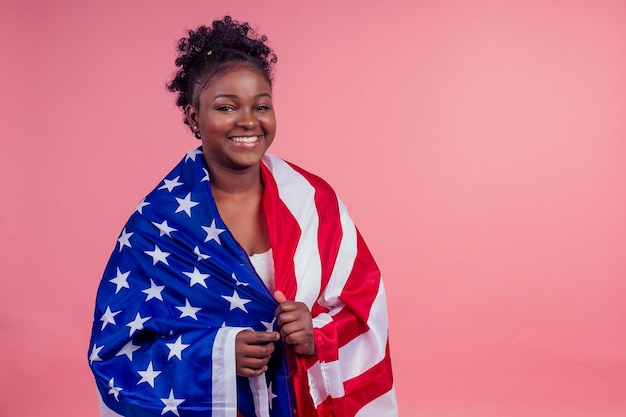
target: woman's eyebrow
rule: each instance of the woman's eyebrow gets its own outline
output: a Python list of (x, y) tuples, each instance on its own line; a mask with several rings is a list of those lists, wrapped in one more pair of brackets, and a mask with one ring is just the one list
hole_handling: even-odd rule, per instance
[[(239, 96), (235, 94), (217, 94), (214, 98), (214, 100), (220, 98), (228, 98), (235, 99), (239, 98)], [(267, 97), (271, 98), (271, 96), (269, 93), (263, 92), (265, 93), (261, 93), (254, 96), (254, 98)]]
[(218, 98), (229, 98), (234, 99), (238, 98), (238, 96), (233, 94), (217, 94), (214, 98), (214, 100)]

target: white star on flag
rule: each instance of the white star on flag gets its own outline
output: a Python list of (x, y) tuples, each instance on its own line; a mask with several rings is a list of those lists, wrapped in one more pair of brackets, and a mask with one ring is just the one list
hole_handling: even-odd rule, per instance
[(199, 149), (192, 149), (186, 154), (185, 158), (185, 162), (186, 162), (191, 159), (194, 162), (197, 155), (202, 155), (202, 151)]
[(204, 287), (205, 288), (207, 288), (207, 285), (205, 281), (210, 275), (211, 274), (202, 274), (194, 265), (194, 270), (191, 272), (183, 272), (183, 274), (190, 278), (190, 287), (196, 284), (198, 284)]
[(205, 175), (201, 180), (201, 182), (208, 181), (210, 181), (208, 170), (206, 168), (202, 168), (203, 172), (204, 170)]
[(113, 395), (115, 399), (119, 402), (118, 396), (119, 396), (120, 391), (124, 390), (120, 387), (116, 387), (114, 384), (114, 378), (111, 378), (109, 381), (108, 385), (110, 388), (109, 392), (108, 393)]
[(176, 309), (180, 310), (181, 314), (179, 318), (188, 317), (190, 317), (196, 320), (197, 320), (197, 318), (196, 313), (201, 310), (201, 308), (197, 308), (190, 305), (190, 304), (187, 298), (184, 306), (176, 306)]
[(153, 225), (159, 229), (160, 233), (160, 237), (164, 235), (166, 235), (171, 238), (171, 234), (169, 233), (177, 231), (177, 229), (171, 227), (167, 224), (167, 220), (164, 220), (162, 223), (152, 222)]
[(226, 296), (222, 295), (222, 298), (226, 299), (230, 304), (230, 309), (231, 311), (236, 308), (238, 308), (247, 313), (249, 312), (247, 310), (244, 305), (252, 301), (248, 299), (241, 299), (236, 290), (235, 289), (232, 296)]
[(271, 380), (268, 389), (268, 393), (269, 407), (271, 411), (273, 407), (273, 400), (278, 397), (277, 396), (273, 391), (272, 384), (273, 380), (272, 382)]
[(116, 325), (116, 323), (114, 317), (122, 311), (118, 311), (112, 312), (109, 306), (107, 306), (106, 310), (100, 319), (103, 323), (102, 322), (101, 332), (105, 328), (107, 324), (111, 324)]
[(239, 281), (236, 276), (235, 273), (232, 273), (231, 277), (235, 282), (237, 287), (238, 286), (243, 285), (243, 286), (247, 286), (250, 284), (243, 282)]
[(172, 180), (164, 179), (164, 185), (163, 185), (157, 189), (166, 189), (170, 192), (176, 187), (184, 184), (180, 182), (177, 181), (181, 177), (179, 176), (178, 176)]
[(276, 322), (276, 318), (275, 316), (271, 322), (260, 321), (266, 327), (266, 331), (269, 332), (273, 331), (275, 320)]
[(136, 315), (135, 319), (127, 324), (127, 326), (131, 328), (130, 329), (129, 337), (133, 335), (134, 332), (138, 330), (142, 330), (144, 327), (144, 323), (150, 319), (151, 318), (150, 316), (143, 318), (141, 316), (139, 312)]
[(122, 232), (122, 233), (118, 239), (119, 247), (119, 251), (121, 251), (124, 246), (128, 246), (129, 248), (133, 248), (132, 247), (129, 240), (130, 238), (134, 233), (132, 232), (128, 233), (126, 232), (126, 228), (124, 228)]
[(200, 261), (202, 260), (209, 259), (210, 257), (210, 256), (206, 254), (202, 254), (200, 251), (198, 246), (195, 246), (193, 252), (199, 258), (196, 260)]
[(182, 336), (179, 336), (175, 343), (166, 343), (166, 345), (170, 350), (169, 354), (168, 355), (168, 360), (175, 356), (180, 360), (182, 360), (182, 351), (191, 345), (187, 344), (183, 344), (182, 341)]
[(117, 272), (116, 277), (108, 281), (115, 284), (116, 284), (116, 288), (115, 293), (116, 295), (120, 290), (122, 288), (130, 288), (128, 283), (127, 280), (129, 276), (130, 272), (130, 271), (123, 273), (121, 273), (121, 271), (119, 267), (116, 268)]
[(177, 408), (181, 403), (185, 401), (184, 399), (176, 399), (171, 388), (170, 393), (168, 398), (162, 398), (160, 399), (165, 406), (160, 414), (162, 415), (168, 412), (173, 412), (176, 416), (180, 416), (179, 415)]
[(103, 361), (102, 360), (99, 356), (100, 351), (104, 348), (104, 345), (99, 347), (95, 344), (94, 344), (91, 351), (89, 359), (91, 363), (99, 361)]
[(143, 214), (142, 212), (143, 208), (144, 207), (150, 204), (149, 202), (145, 202), (145, 199), (142, 199), (138, 204), (135, 209), (135, 211), (140, 212), (138, 213)]
[(150, 288), (141, 291), (146, 294), (147, 294), (146, 298), (146, 302), (151, 299), (156, 298), (163, 302), (162, 294), (161, 293), (165, 287), (166, 286), (157, 286), (151, 278), (150, 280), (150, 284), (151, 284)]
[(218, 244), (222, 245), (218, 235), (225, 231), (225, 229), (221, 229), (216, 227), (215, 222), (215, 218), (214, 220), (213, 218), (212, 223), (209, 227), (203, 226), (202, 227), (203, 230), (207, 233), (207, 237), (205, 238), (204, 242), (208, 242), (211, 240), (215, 240)]
[(167, 259), (166, 259), (170, 254), (169, 252), (165, 252), (161, 251), (159, 247), (155, 244), (155, 250), (153, 251), (144, 251), (144, 254), (145, 253), (153, 258), (152, 263), (153, 261), (153, 265), (157, 265), (157, 262), (161, 262), (167, 265), (169, 265)]
[(115, 356), (119, 356), (126, 355), (132, 362), (133, 352), (141, 348), (141, 346), (137, 346), (132, 344), (132, 341), (129, 341)]
[(150, 361), (146, 370), (144, 371), (137, 371), (141, 377), (140, 381), (136, 383), (139, 385), (140, 383), (147, 382), (153, 389), (154, 387), (154, 381), (157, 376), (161, 373), (161, 371), (157, 371), (153, 369), (153, 366), (152, 361)]
[(191, 193), (190, 191), (184, 199), (183, 199), (176, 197), (176, 199), (179, 205), (175, 212), (176, 213), (183, 211), (191, 218), (192, 217), (191, 212), (191, 208), (192, 208), (199, 204), (199, 202), (195, 202), (191, 200)]

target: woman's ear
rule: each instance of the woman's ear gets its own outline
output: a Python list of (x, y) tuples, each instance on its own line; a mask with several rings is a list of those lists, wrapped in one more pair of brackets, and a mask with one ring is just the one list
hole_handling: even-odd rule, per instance
[(193, 105), (189, 104), (185, 107), (185, 112), (187, 120), (194, 135), (197, 139), (201, 139), (198, 122), (198, 113), (196, 109)]
[(197, 129), (198, 125), (198, 123), (197, 119), (198, 113), (196, 109), (193, 105), (189, 104), (185, 107), (185, 112), (187, 120), (193, 129)]

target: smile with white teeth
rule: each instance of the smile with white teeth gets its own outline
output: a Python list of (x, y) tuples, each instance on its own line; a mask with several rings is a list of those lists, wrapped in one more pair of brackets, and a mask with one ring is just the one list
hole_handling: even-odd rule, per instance
[(257, 136), (249, 136), (247, 137), (230, 137), (229, 139), (235, 142), (240, 143), (253, 143), (257, 141), (261, 137)]

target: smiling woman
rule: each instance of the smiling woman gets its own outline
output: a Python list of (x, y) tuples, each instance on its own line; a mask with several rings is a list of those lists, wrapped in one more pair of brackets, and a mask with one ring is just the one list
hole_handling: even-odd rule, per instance
[(249, 27), (226, 17), (209, 27), (201, 26), (179, 42), (178, 72), (168, 87), (177, 94), (184, 121), (203, 145), (191, 151), (139, 205), (122, 231), (103, 276), (97, 296), (89, 359), (97, 384), (102, 416), (158, 416), (170, 413), (180, 417), (219, 416), (396, 416), (397, 410), (389, 353), (385, 292), (379, 270), (341, 201), (323, 180), (266, 152), (275, 137), (276, 121), (272, 103), (272, 65), (277, 61), (262, 37), (256, 37)]
[(258, 166), (259, 161), (274, 139), (276, 128), (276, 122), (272, 104), (271, 87), (263, 77), (245, 63), (239, 68), (235, 68), (225, 73), (217, 75), (205, 89), (201, 92), (196, 106), (190, 104), (186, 106), (186, 114), (193, 130), (197, 131), (202, 141), (203, 151), (211, 161), (209, 165), (212, 170), (226, 171), (250, 169)]

